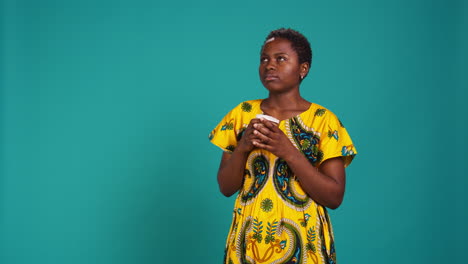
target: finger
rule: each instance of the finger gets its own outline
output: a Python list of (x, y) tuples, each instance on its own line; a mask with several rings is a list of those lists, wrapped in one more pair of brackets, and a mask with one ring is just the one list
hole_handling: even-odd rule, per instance
[(265, 135), (267, 135), (271, 133), (271, 130), (266, 127), (266, 126), (261, 123), (257, 124), (253, 124), (255, 125), (253, 126), (255, 130), (260, 132), (261, 133)]
[(271, 141), (271, 140), (272, 139), (267, 136), (263, 134), (257, 130), (256, 131), (255, 129), (254, 134), (260, 141), (261, 142), (267, 144)]
[(248, 134), (252, 134), (255, 129), (254, 125), (255, 126), (259, 121), (255, 121), (250, 123), (249, 123), (247, 127), (246, 128), (245, 133)]
[(252, 120), (251, 118), (250, 124), (262, 123), (261, 122), (261, 120), (257, 118), (253, 118)]
[(261, 121), (257, 119), (251, 119), (251, 120), (247, 126), (246, 129), (251, 128), (252, 128), (255, 123), (259, 123)]
[(250, 142), (255, 141), (260, 141), (262, 140), (261, 135), (261, 134), (253, 132), (251, 135), (249, 135), (248, 139)]
[(278, 127), (277, 124), (271, 121), (264, 119), (262, 119), (261, 122), (263, 125), (272, 131), (277, 131), (275, 130), (279, 128)]
[(253, 141), (252, 144), (256, 147), (260, 149), (263, 149), (271, 152), (271, 146), (265, 144), (257, 141)]
[[(265, 135), (269, 137), (273, 138), (275, 134), (278, 134), (281, 130), (278, 129), (274, 124), (270, 127), (267, 127), (266, 123), (264, 123), (260, 124), (255, 124), (253, 128)], [(269, 122), (271, 121), (266, 121)]]

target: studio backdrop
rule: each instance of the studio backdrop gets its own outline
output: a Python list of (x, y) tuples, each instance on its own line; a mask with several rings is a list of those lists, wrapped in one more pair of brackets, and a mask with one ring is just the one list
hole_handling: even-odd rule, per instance
[(226, 198), (219, 193), (216, 176), (222, 151), (208, 142), (208, 134), (228, 111), (244, 100), (264, 98), (268, 95), (257, 77), (260, 47), (269, 31), (282, 27), (292, 27), (308, 37), (314, 51), (311, 71), (301, 86), (302, 97), (329, 108), (338, 115), (351, 135), (359, 153), (347, 171), (347, 188), (343, 204), (336, 210), (330, 210), (335, 234), (338, 263), (460, 263), (467, 244), (467, 199), (462, 194), (466, 185), (467, 76), (468, 14), (466, 1), (421, 0), (293, 1), (52, 1), (3, 0), (0, 9), (0, 264), (83, 264), (222, 263), (225, 241), (231, 221), (234, 197)]

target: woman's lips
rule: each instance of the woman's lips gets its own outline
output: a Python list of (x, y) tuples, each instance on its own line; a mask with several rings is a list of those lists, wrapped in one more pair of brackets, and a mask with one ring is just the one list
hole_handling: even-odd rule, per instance
[(264, 81), (270, 81), (277, 80), (279, 79), (277, 75), (271, 74), (267, 74), (264, 79), (266, 80)]

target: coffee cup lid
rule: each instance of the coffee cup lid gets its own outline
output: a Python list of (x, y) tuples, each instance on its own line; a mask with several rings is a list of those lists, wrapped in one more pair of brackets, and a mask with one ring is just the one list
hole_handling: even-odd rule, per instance
[(263, 114), (258, 114), (257, 113), (256, 118), (262, 119), (261, 118), (277, 123), (278, 125), (280, 121), (277, 119), (271, 116)]

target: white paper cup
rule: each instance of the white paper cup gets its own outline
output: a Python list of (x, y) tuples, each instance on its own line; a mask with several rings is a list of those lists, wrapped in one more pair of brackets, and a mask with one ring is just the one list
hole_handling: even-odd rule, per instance
[(257, 113), (256, 118), (261, 119), (263, 118), (264, 119), (268, 120), (277, 124), (279, 124), (280, 120), (277, 119), (271, 116), (263, 114), (258, 114)]

